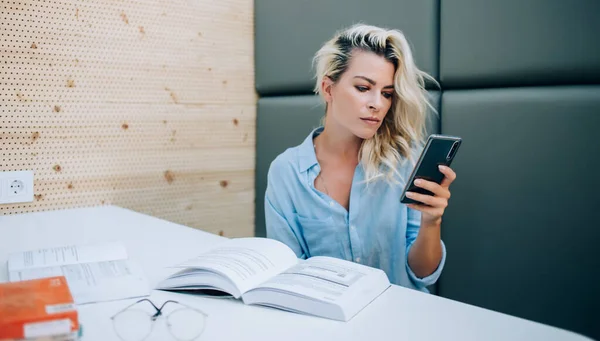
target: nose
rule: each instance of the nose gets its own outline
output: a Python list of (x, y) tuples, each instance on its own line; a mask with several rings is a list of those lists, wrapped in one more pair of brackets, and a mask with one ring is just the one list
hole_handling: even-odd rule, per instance
[(382, 105), (382, 101), (380, 96), (376, 95), (374, 95), (369, 104), (369, 110), (372, 111), (377, 112), (381, 109)]

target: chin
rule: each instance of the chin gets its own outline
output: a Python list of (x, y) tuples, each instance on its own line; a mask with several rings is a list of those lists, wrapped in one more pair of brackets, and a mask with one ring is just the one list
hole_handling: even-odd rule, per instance
[(362, 139), (363, 139), (367, 140), (373, 138), (377, 132), (379, 127), (368, 127), (366, 128), (356, 129), (353, 134)]

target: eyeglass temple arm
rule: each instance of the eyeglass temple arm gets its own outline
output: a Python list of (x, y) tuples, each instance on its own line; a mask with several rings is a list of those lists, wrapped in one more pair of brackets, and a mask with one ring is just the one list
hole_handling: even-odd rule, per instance
[(195, 311), (205, 316), (206, 318), (208, 315), (208, 314), (199, 309), (182, 303), (175, 301), (170, 300), (165, 302), (164, 302), (161, 308), (162, 309), (166, 304), (170, 302), (178, 304), (187, 308)]
[(161, 311), (167, 303), (171, 302), (173, 303), (182, 304), (178, 302), (173, 300), (168, 300), (164, 302), (163, 302), (162, 306), (159, 308), (156, 309), (160, 311)]
[[(117, 315), (135, 305), (144, 301), (146, 301), (150, 303), (157, 311), (158, 312), (160, 312), (160, 310), (153, 302), (148, 299), (141, 299), (131, 304), (114, 314), (111, 318), (112, 319)], [(163, 305), (164, 307), (164, 304)], [(162, 307), (161, 308), (162, 310)]]
[(159, 309), (151, 300), (143, 298), (131, 304), (114, 314), (111, 318), (112, 319), (117, 315), (122, 312), (137, 304), (142, 302), (145, 301), (149, 302), (156, 310), (156, 314), (153, 316), (156, 316), (162, 313), (162, 310), (166, 304), (170, 302), (178, 304), (190, 309), (194, 310), (200, 313), (205, 316), (209, 316), (206, 313), (194, 307), (178, 302), (179, 301), (169, 300), (165, 301)]

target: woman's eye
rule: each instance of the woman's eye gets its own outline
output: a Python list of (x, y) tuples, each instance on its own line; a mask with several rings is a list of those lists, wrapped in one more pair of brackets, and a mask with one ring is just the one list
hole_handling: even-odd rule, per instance
[(356, 89), (361, 92), (364, 92), (368, 90), (368, 88), (363, 86), (356, 86)]
[(383, 93), (383, 96), (388, 99), (392, 98), (393, 96), (393, 94), (391, 93)]

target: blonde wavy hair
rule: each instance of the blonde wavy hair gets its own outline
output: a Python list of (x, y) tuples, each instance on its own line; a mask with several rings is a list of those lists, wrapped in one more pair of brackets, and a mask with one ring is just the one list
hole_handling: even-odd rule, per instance
[(427, 100), (427, 92), (425, 88), (425, 78), (430, 79), (434, 84), (438, 84), (433, 77), (422, 71), (415, 64), (409, 43), (401, 31), (362, 24), (356, 24), (338, 32), (318, 50), (313, 59), (313, 65), (316, 70), (316, 85), (313, 91), (322, 96), (321, 85), (324, 78), (329, 77), (335, 84), (348, 68), (353, 51), (358, 50), (373, 52), (385, 58), (395, 65), (394, 86), (394, 94), (390, 109), (374, 137), (363, 141), (359, 153), (359, 160), (365, 169), (366, 183), (382, 178), (393, 180), (395, 174), (403, 178), (398, 171), (399, 165), (406, 161), (415, 163), (417, 149), (422, 146), (426, 137), (426, 124), (427, 106), (437, 113)]

